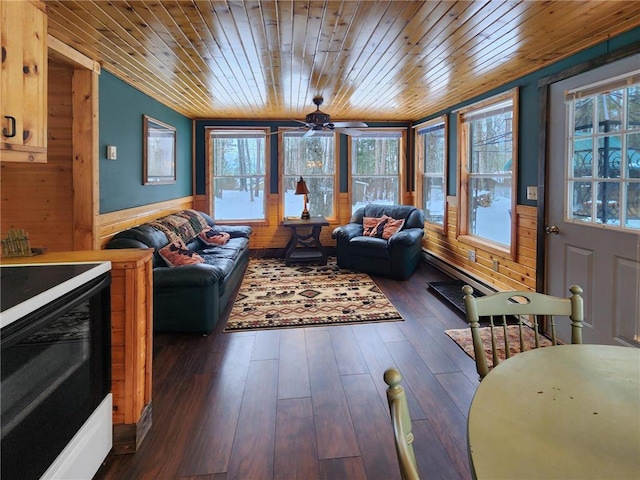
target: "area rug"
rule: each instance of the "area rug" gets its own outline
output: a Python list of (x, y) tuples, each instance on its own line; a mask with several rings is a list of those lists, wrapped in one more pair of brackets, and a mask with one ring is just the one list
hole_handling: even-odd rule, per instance
[(304, 265), (286, 267), (283, 259), (251, 259), (228, 319), (225, 332), (232, 331), (321, 325), (403, 320), (400, 314), (368, 275), (337, 267), (334, 257), (330, 257), (326, 266)]
[[(475, 360), (473, 345), (470, 328), (458, 329), (446, 330), (445, 333), (447, 335), (472, 358)], [(485, 349), (485, 357), (487, 360), (487, 365), (491, 368), (493, 364), (491, 348), (491, 333), (489, 327), (480, 327), (480, 333)], [(507, 332), (510, 344), (510, 351), (512, 357), (520, 352), (519, 330), (517, 326), (507, 326)], [(523, 334), (525, 347), (524, 351), (535, 348), (535, 339), (534, 330), (529, 327), (523, 327)], [(502, 327), (496, 327), (494, 330), (499, 347), (498, 352), (498, 356), (501, 361), (505, 359), (504, 340), (504, 333)], [(552, 342), (545, 336), (539, 334), (539, 339), (540, 347), (552, 346)]]

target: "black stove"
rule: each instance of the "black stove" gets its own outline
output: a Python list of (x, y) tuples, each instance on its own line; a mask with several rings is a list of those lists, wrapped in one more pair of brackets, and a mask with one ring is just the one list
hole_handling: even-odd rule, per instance
[(10, 266), (4, 265), (0, 267), (0, 311), (5, 311), (71, 279), (94, 268), (97, 264), (57, 264), (53, 265), (42, 265)]

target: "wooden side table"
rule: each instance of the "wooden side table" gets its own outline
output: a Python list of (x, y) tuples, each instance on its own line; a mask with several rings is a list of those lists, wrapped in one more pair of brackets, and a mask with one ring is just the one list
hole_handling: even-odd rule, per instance
[[(283, 226), (291, 229), (291, 237), (286, 247), (285, 263), (288, 267), (293, 263), (319, 263), (326, 266), (327, 260), (327, 254), (325, 249), (322, 245), (319, 237), (323, 226), (328, 226), (329, 222), (322, 216), (313, 216), (309, 219), (284, 219)], [(298, 229), (307, 229), (308, 233), (299, 233)]]

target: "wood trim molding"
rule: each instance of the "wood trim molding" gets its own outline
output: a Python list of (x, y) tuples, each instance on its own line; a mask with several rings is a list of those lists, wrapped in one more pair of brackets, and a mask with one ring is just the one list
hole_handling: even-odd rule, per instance
[(99, 75), (101, 68), (99, 63), (81, 53), (49, 34), (47, 37), (47, 44), (49, 51), (49, 56), (56, 59), (73, 65), (75, 69), (85, 69), (93, 71)]
[(75, 68), (72, 81), (73, 117), (72, 121), (73, 149), (73, 167), (72, 177), (74, 193), (73, 198), (73, 227), (74, 237), (73, 242), (74, 250), (92, 250), (98, 248), (95, 220), (99, 210), (99, 154), (98, 150), (99, 140), (98, 114), (99, 108), (99, 77), (95, 71)]

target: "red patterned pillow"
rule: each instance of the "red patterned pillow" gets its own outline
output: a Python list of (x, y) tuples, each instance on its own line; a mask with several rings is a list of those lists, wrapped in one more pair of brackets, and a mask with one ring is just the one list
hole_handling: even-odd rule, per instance
[(384, 220), (383, 230), (382, 237), (384, 239), (388, 239), (394, 234), (401, 229), (404, 224), (405, 220), (403, 219), (394, 219), (390, 217), (386, 217), (386, 220)]
[(201, 231), (198, 235), (201, 240), (208, 245), (214, 246), (217, 245), (223, 245), (227, 243), (230, 238), (230, 234), (226, 232), (217, 232), (213, 229), (211, 227), (207, 227)]
[(404, 223), (404, 219), (394, 219), (384, 214), (381, 218), (367, 217), (363, 217), (363, 235), (379, 238), (388, 239), (395, 233), (401, 229)]
[(195, 252), (189, 251), (182, 240), (175, 240), (164, 247), (160, 249), (159, 253), (169, 267), (204, 263), (204, 259), (200, 255)]
[(382, 218), (368, 217), (363, 217), (363, 236), (368, 236), (382, 238), (382, 230), (378, 231), (378, 226), (385, 218), (389, 218), (385, 214)]

